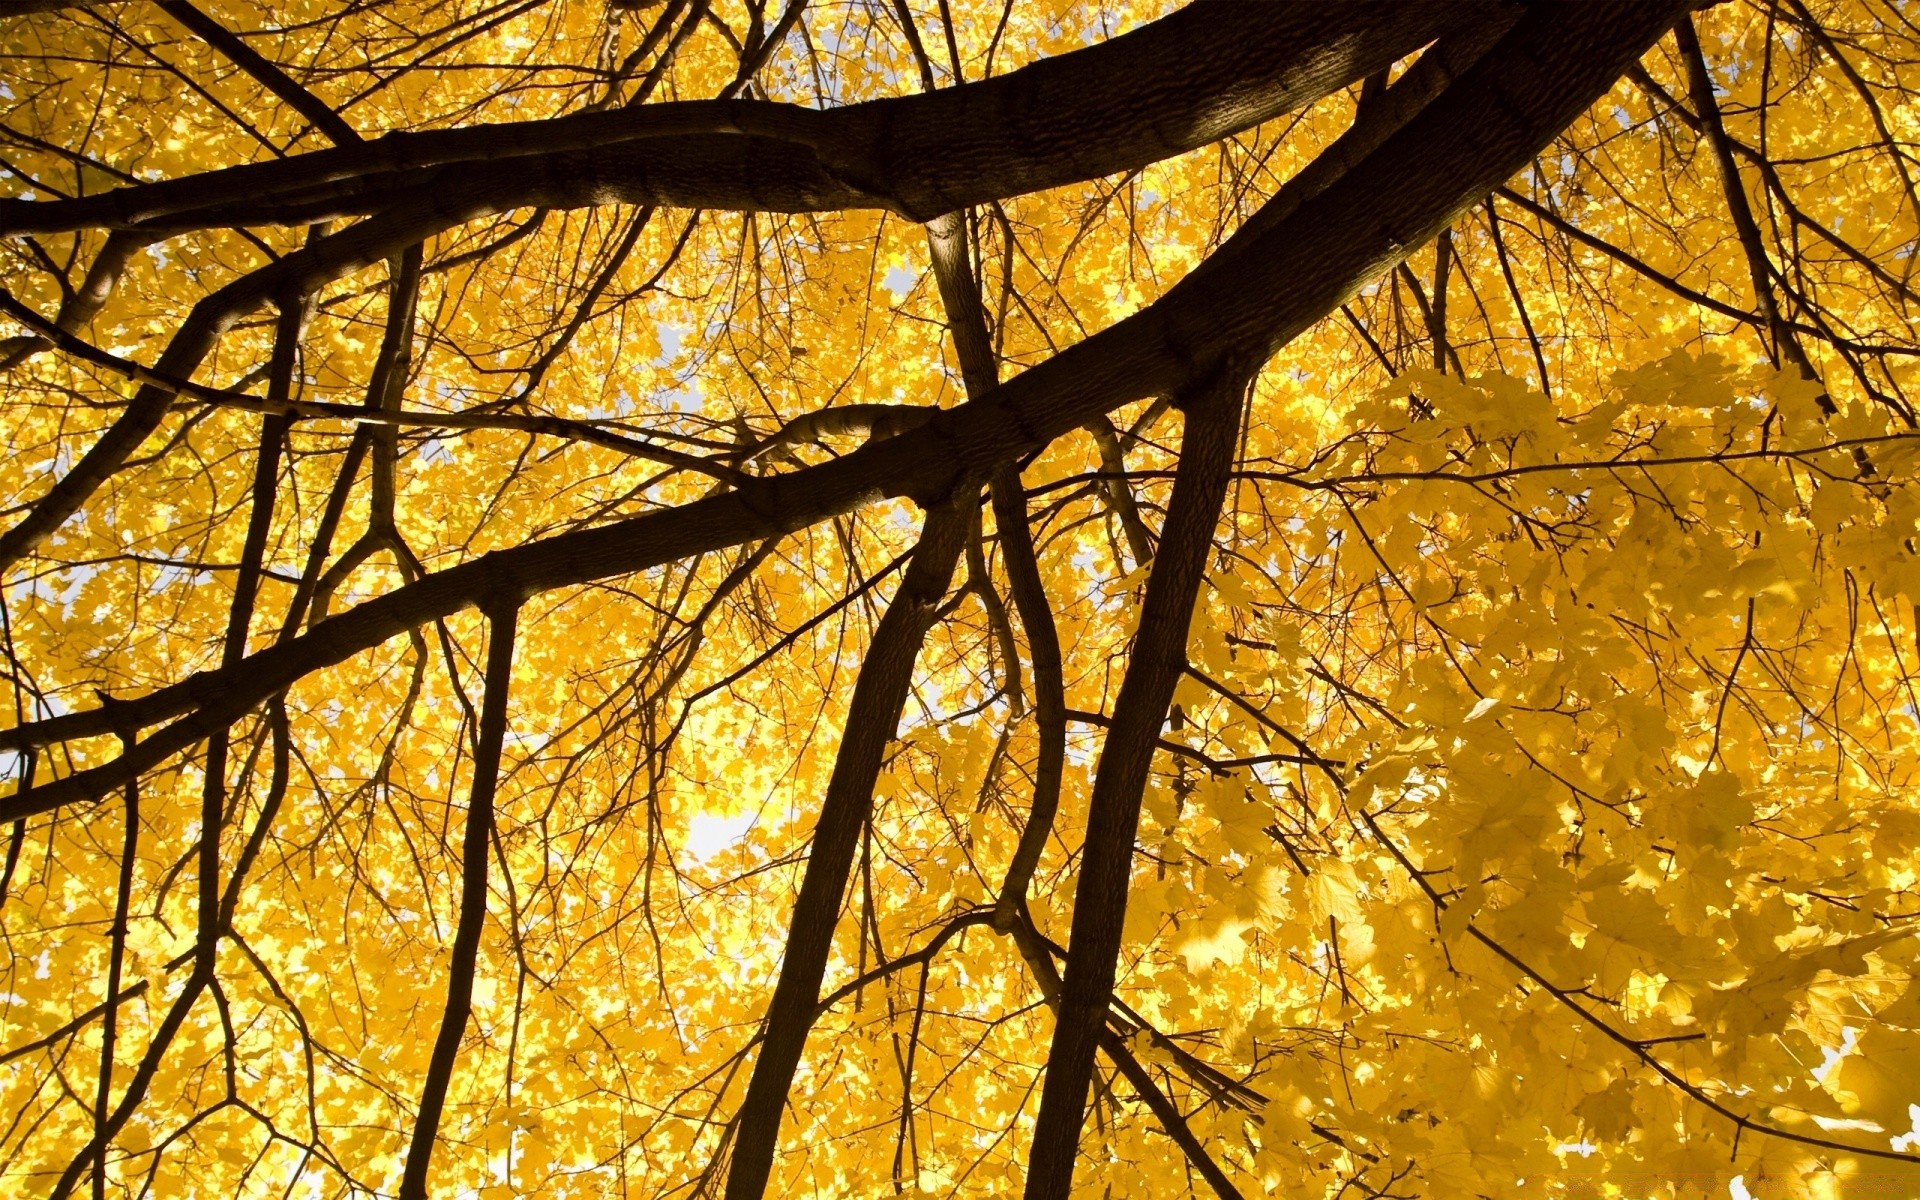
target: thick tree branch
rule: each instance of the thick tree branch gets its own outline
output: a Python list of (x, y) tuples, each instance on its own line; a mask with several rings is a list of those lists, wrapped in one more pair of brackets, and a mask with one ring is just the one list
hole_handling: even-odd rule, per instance
[[(992, 922), (1002, 932), (1011, 929), (1024, 910), (1025, 895), (1052, 827), (1058, 807), (1064, 760), (1066, 723), (1062, 650), (1038, 564), (1018, 469), (1010, 463), (999, 467), (992, 476), (990, 494), (1013, 602), (1028, 637), (1034, 677), (1035, 713), (1039, 746), (1028, 818), (998, 894)], [(985, 320), (985, 306), (966, 250), (966, 215), (957, 213), (939, 217), (928, 225), (931, 262), (969, 397), (976, 400), (999, 385), (999, 364)]]
[(1111, 1028), (1103, 1026), (1100, 1032), (1100, 1048), (1121, 1072), (1189, 1162), (1202, 1176), (1220, 1200), (1242, 1200), (1242, 1195), (1194, 1134), (1170, 1097), (1162, 1091), (1122, 1037)]
[(1086, 425), (1100, 455), (1103, 477), (1100, 482), (1100, 488), (1109, 508), (1119, 520), (1135, 567), (1146, 564), (1153, 556), (1152, 536), (1141, 516), (1126, 475), (1126, 467), (1121, 439), (1111, 422), (1103, 415)]
[[(1064, 761), (1066, 721), (1062, 651), (1038, 562), (1018, 469), (1011, 463), (1000, 466), (992, 476), (990, 494), (1013, 602), (1028, 636), (1034, 676), (1035, 712), (1039, 746), (1028, 818), (1002, 883), (993, 915), (994, 926), (1005, 933), (1023, 914), (1027, 889), (1051, 831), (1058, 807)], [(979, 398), (999, 385), (999, 365), (986, 324), (984, 302), (966, 250), (966, 215), (957, 213), (936, 218), (928, 227), (931, 263), (970, 400)]]
[(1033, 778), (1033, 796), (1027, 819), (999, 890), (993, 924), (1001, 930), (1009, 929), (1022, 910), (1030, 883), (1051, 832), (1059, 803), (1065, 755), (1066, 716), (1062, 649), (1038, 565), (1023, 492), (1017, 471), (1011, 465), (994, 474), (991, 496), (1013, 602), (1027, 636), (1032, 662), (1039, 750)]
[[(1133, 169), (1229, 136), (1355, 82), (1451, 28), (1488, 19), (1500, 10), (1492, 0), (1368, 0), (1342, 5), (1204, 0), (1131, 34), (982, 82), (825, 111), (742, 100), (695, 101), (449, 131), (393, 134), (359, 147), (146, 185), (67, 202), (0, 201), (0, 233), (51, 232), (95, 226), (164, 230), (225, 224), (292, 223), (373, 212), (428, 187), (499, 211), (534, 205), (570, 207), (614, 201), (724, 210), (811, 211), (852, 207), (883, 207), (920, 220), (978, 203)], [(511, 171), (489, 164), (515, 157)]]
[[(1159, 1089), (1127, 1043), (1120, 1015), (1110, 1012), (1098, 1031), (1100, 1049), (1123, 1073), (1189, 1163), (1206, 1180), (1220, 1200), (1240, 1200), (1241, 1195), (1190, 1128), (1170, 1098)], [(1051, 957), (1054, 947), (1039, 934), (1024, 907), (1019, 908), (1016, 920), (1006, 927), (1048, 1005), (1058, 1015), (1063, 983)], [(1173, 1041), (1135, 1020), (1134, 1027), (1150, 1036), (1159, 1048), (1172, 1054), (1189, 1073), (1197, 1075), (1209, 1090), (1218, 1091), (1215, 1069), (1183, 1053)], [(1243, 1107), (1247, 1105), (1245, 1098), (1233, 1096)]]
[[(52, 324), (54, 331), (71, 334), (78, 331), (101, 310), (131, 258), (148, 244), (147, 238), (136, 234), (117, 232), (110, 235), (95, 256), (80, 286), (65, 297)], [(56, 343), (53, 332), (36, 332), (0, 340), (0, 371), (9, 370)]]

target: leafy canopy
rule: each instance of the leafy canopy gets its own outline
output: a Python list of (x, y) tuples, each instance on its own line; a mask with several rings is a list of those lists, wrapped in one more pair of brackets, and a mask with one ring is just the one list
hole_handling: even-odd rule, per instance
[[(1665, 10), (1595, 51), (1589, 95), (1510, 92), (1539, 135), (1486, 181), (1422, 147), (1480, 87), (1607, 6), (1062, 3), (414, 3), (0, 5), (0, 249), (9, 296), (0, 474), (10, 805), (0, 912), (0, 1182), (22, 1195), (901, 1195), (1090, 1195), (1883, 1197), (1920, 1194), (1919, 438), (1914, 431), (1919, 27), (1886, 0), (1758, 0)], [(1421, 236), (1362, 253), (1340, 222), (1372, 203)], [(1091, 1057), (1076, 1086), (1056, 1023)]]

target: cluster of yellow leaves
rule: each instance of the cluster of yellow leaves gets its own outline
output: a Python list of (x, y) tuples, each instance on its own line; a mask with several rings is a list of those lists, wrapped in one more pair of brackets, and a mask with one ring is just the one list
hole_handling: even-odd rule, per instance
[[(1793, 1194), (1825, 1177), (1906, 1179), (1912, 1168), (1780, 1147), (1749, 1134), (1727, 1167), (1730, 1125), (1661, 1080), (1645, 1056), (1733, 1112), (1796, 1132), (1840, 1131), (1878, 1149), (1909, 1128), (1914, 825), (1914, 549), (1913, 437), (1863, 407), (1823, 422), (1804, 380), (1680, 354), (1626, 372), (1582, 408), (1550, 403), (1512, 378), (1411, 372), (1352, 411), (1338, 447), (1264, 497), (1285, 541), (1251, 544), (1215, 585), (1208, 624), (1227, 633), (1203, 672), (1259, 704), (1271, 727), (1196, 679), (1182, 686), (1189, 744), (1213, 761), (1279, 756), (1243, 770), (1182, 769), (1188, 813), (1158, 806), (1163, 879), (1141, 889), (1163, 909), (1134, 977), (1150, 991), (1167, 968), (1262, 981), (1257, 997), (1223, 985), (1172, 1024), (1214, 1028), (1321, 1124), (1320, 1168), (1330, 1173), (1398, 1165), (1438, 1193), (1530, 1179), (1573, 1188), (1695, 1175), (1712, 1190), (1743, 1170), (1754, 1195)], [(1262, 1156), (1275, 1150), (1264, 1128), (1246, 1134)]]

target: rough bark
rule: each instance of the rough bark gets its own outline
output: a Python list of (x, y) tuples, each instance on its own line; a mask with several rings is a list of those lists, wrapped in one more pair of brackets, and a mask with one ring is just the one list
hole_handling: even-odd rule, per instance
[(745, 100), (694, 101), (448, 131), (394, 134), (360, 146), (130, 188), (67, 202), (0, 201), (0, 234), (61, 231), (93, 226), (157, 231), (233, 223), (298, 223), (376, 211), (427, 188), (499, 211), (532, 205), (563, 207), (615, 202), (736, 210), (803, 211), (855, 207), (888, 209), (919, 220), (978, 203), (1133, 169), (1231, 135), (1363, 78), (1449, 29), (1498, 14), (1495, 0), (1364, 0), (1348, 4), (1204, 0), (1132, 33), (983, 82), (823, 111)]
[[(1188, 426), (1160, 551), (1149, 578), (1145, 606), (1095, 778), (1076, 897), (1068, 962), (1035, 1130), (1026, 1191), (1027, 1200), (1068, 1200), (1094, 1058), (1112, 996), (1141, 801), (1159, 730), (1185, 662), (1185, 644), (1193, 603), (1230, 471), (1236, 422), (1223, 419), (1224, 388), (1219, 384), (1188, 406)], [(1629, 16), (1626, 6), (1538, 6), (1434, 104), (1382, 144), (1381, 153), (1396, 148), (1457, 91), (1467, 92), (1507, 73), (1516, 59), (1537, 67), (1556, 63), (1584, 92), (1576, 107), (1584, 108), (1681, 13), (1679, 5), (1647, 6)], [(1303, 217), (1372, 173), (1365, 161), (1296, 211)], [(1495, 83), (1488, 92), (1511, 103), (1538, 102), (1538, 91), (1514, 93)]]

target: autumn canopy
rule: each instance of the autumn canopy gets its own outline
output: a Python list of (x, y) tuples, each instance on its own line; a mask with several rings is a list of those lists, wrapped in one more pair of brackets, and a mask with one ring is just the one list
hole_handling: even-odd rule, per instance
[(1920, 16), (1902, 0), (841, 0), (12, 1), (0, 19), (0, 1193), (60, 1197), (1394, 1197), (1920, 1197)]

